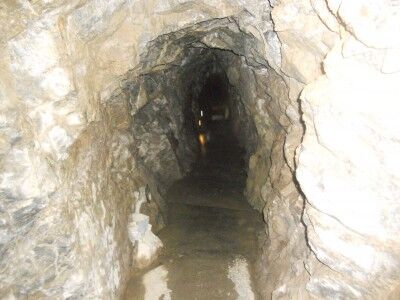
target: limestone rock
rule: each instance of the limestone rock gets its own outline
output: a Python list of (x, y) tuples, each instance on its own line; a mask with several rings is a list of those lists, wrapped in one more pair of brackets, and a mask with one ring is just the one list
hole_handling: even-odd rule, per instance
[[(135, 197), (135, 201), (132, 208), (132, 212), (129, 217), (128, 226), (128, 231), (129, 239), (135, 249), (133, 260), (137, 268), (143, 268), (149, 265), (156, 257), (160, 249), (163, 245), (161, 241), (152, 231), (149, 216), (141, 213), (140, 212), (142, 205), (148, 201), (146, 193), (146, 187), (140, 187), (139, 190), (134, 193)], [(151, 194), (149, 194), (149, 198), (151, 198)]]
[[(0, 5), (0, 114), (0, 298), (120, 298), (132, 268), (141, 266), (135, 255), (150, 261), (161, 244), (155, 234), (166, 224), (165, 192), (172, 183), (190, 171), (198, 151), (191, 113), (197, 109), (194, 103), (207, 79), (214, 74), (226, 79), (229, 92), (232, 126), (246, 152), (248, 166), (246, 193), (249, 202), (264, 215), (266, 234), (256, 266), (259, 276), (258, 288), (263, 298), (313, 299), (318, 298), (398, 298), (400, 250), (397, 234), (399, 230), (399, 154), (398, 98), (399, 92), (400, 5), (396, 0), (269, 0), (171, 1), (76, 0), (72, 1), (3, 1)], [(135, 193), (143, 186), (149, 187), (137, 197)], [(142, 202), (141, 210), (131, 210)]]

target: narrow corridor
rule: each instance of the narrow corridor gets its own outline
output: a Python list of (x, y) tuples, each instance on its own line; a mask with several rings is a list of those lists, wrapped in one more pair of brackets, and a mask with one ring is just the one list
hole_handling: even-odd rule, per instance
[(400, 0), (18, 0), (2, 0), (0, 8), (0, 299), (106, 299), (184, 299), (287, 299), (294, 300), (327, 299), (400, 300), (400, 51)]
[(190, 175), (174, 184), (169, 191), (168, 198), (169, 221), (167, 226), (158, 234), (164, 245), (163, 252), (155, 263), (142, 273), (133, 277), (129, 283), (125, 299), (252, 299), (256, 298), (252, 275), (252, 266), (257, 254), (257, 233), (262, 232), (262, 216), (251, 208), (244, 198), (243, 193), (246, 177), (242, 150), (237, 146), (237, 142), (229, 131), (229, 126), (223, 122), (213, 122), (219, 124), (214, 126), (210, 140)]

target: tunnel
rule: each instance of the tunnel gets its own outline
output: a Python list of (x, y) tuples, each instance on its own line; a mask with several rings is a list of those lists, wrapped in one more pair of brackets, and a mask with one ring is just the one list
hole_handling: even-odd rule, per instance
[[(151, 124), (159, 120), (160, 127), (156, 132), (157, 136), (164, 133), (168, 148), (152, 146), (159, 151), (153, 155), (155, 160), (168, 150), (171, 158), (163, 161), (159, 171), (155, 176), (160, 188), (160, 182), (166, 182), (166, 187), (161, 193), (166, 203), (166, 226), (157, 233), (163, 246), (160, 256), (152, 263), (145, 261), (151, 268), (145, 272), (133, 272), (123, 299), (152, 299), (170, 297), (179, 299), (198, 298), (228, 298), (235, 295), (249, 299), (255, 299), (251, 278), (252, 266), (258, 254), (258, 243), (256, 232), (262, 232), (262, 216), (245, 201), (244, 192), (246, 182), (247, 162), (251, 153), (245, 154), (255, 145), (247, 145), (237, 139), (237, 128), (234, 120), (230, 118), (230, 113), (237, 105), (229, 84), (229, 80), (221, 65), (215, 50), (198, 52), (191, 52), (192, 57), (183, 57), (189, 62), (176, 72), (183, 72), (185, 76), (166, 76), (180, 79), (179, 84), (171, 84), (175, 87), (180, 86), (187, 92), (182, 94), (181, 105), (170, 104), (181, 108), (181, 135), (186, 134), (185, 138), (176, 138), (167, 122), (173, 122), (170, 117), (172, 113), (163, 104), (162, 108), (148, 110), (146, 103), (136, 114), (138, 123), (134, 127), (147, 128), (141, 132), (148, 134), (154, 128)], [(161, 244), (143, 237), (138, 242), (149, 246), (151, 253), (156, 253)], [(134, 214), (132, 218), (134, 236), (137, 234), (138, 219), (142, 220), (143, 215)], [(148, 151), (143, 154), (144, 164), (147, 170), (155, 170), (154, 161), (146, 163)], [(149, 255), (145, 251), (137, 253), (139, 259), (148, 259)], [(140, 136), (136, 138), (143, 142), (149, 143), (147, 136)], [(148, 117), (148, 112), (157, 112), (157, 116)], [(196, 61), (196, 67), (191, 66), (191, 60)], [(161, 286), (163, 289), (155, 290), (154, 286)], [(204, 73), (194, 72), (204, 68)], [(172, 177), (173, 173), (182, 178)], [(180, 152), (178, 148), (187, 146)], [(146, 113), (146, 119), (140, 116)], [(198, 66), (198, 61), (205, 65)], [(134, 129), (135, 134), (141, 130)], [(182, 174), (173, 171), (181, 170)], [(186, 160), (187, 164), (179, 163)], [(221, 56), (225, 53), (218, 51)], [(187, 166), (187, 170), (180, 167)], [(186, 144), (180, 145), (185, 140)]]
[(400, 244), (397, 236), (400, 228), (399, 127), (400, 38), (393, 33), (400, 28), (398, 1), (336, 0), (198, 0), (75, 0), (19, 0), (0, 3), (0, 193), (0, 299), (244, 299), (400, 299)]

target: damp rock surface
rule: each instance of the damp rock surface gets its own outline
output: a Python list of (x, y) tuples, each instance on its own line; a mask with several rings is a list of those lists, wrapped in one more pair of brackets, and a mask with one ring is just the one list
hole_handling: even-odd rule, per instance
[[(259, 241), (263, 225), (261, 216), (244, 200), (243, 189), (245, 183), (243, 153), (234, 139), (230, 140), (225, 135), (217, 135), (207, 144), (192, 173), (172, 186), (167, 195), (169, 222), (167, 226), (158, 233), (165, 247), (160, 256), (148, 270), (135, 274), (128, 283), (124, 299), (156, 299), (162, 297), (166, 299), (257, 299), (255, 265), (259, 249)], [(226, 123), (225, 126), (217, 125), (227, 132)]]
[[(137, 201), (135, 195), (143, 186), (150, 196), (137, 213), (142, 214), (155, 236), (168, 222), (166, 192), (172, 184), (192, 172), (198, 150), (193, 128), (199, 95), (206, 81), (215, 76), (222, 78), (227, 90), (232, 129), (243, 149), (246, 170), (245, 199), (263, 216), (265, 239), (254, 264), (258, 291), (263, 298), (288, 299), (398, 299), (400, 288), (399, 200), (400, 195), (399, 116), (400, 59), (399, 52), (400, 4), (395, 0), (219, 0), (182, 1), (74, 0), (1, 1), (0, 10), (0, 298), (65, 299), (84, 298), (119, 299), (131, 274), (139, 265), (133, 260), (139, 248), (129, 238), (130, 215)], [(149, 282), (160, 282), (160, 294), (168, 294), (170, 289), (162, 283), (167, 271), (162, 268), (146, 277)]]

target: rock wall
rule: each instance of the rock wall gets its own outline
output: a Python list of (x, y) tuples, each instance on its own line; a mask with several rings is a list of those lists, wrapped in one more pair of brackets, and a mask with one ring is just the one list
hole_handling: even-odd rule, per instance
[[(399, 91), (399, 56), (392, 56), (399, 46), (399, 39), (391, 33), (400, 27), (400, 5), (395, 1), (343, 1), (340, 5), (334, 1), (328, 1), (329, 11), (333, 14), (325, 21), (340, 33), (340, 40), (337, 40), (323, 62), (324, 75), (306, 87), (301, 96), (305, 124), (307, 129), (298, 153), (297, 177), (307, 199), (303, 218), (306, 226), (309, 246), (316, 257), (326, 268), (322, 271), (310, 266), (311, 279), (307, 285), (309, 291), (319, 296), (336, 294), (354, 298), (398, 298), (400, 250), (395, 234), (399, 229), (398, 211), (399, 185), (397, 167), (400, 161), (394, 153), (399, 149), (398, 137), (399, 132), (395, 122), (400, 106), (395, 102)], [(340, 26), (332, 21), (336, 18), (342, 21)]]
[[(3, 297), (118, 298), (131, 271), (135, 266), (135, 248), (129, 240), (128, 227), (132, 210), (135, 205), (135, 193), (143, 186), (149, 186), (152, 201), (142, 206), (141, 212), (148, 215), (156, 232), (165, 224), (162, 194), (171, 181), (181, 176), (188, 170), (193, 159), (193, 142), (185, 139), (187, 135), (182, 109), (184, 98), (191, 86), (185, 85), (178, 95), (170, 86), (167, 90), (161, 86), (179, 84), (168, 76), (186, 76), (190, 69), (186, 67), (186, 73), (177, 74), (156, 66), (156, 58), (145, 57), (151, 46), (150, 41), (164, 34), (201, 21), (233, 15), (242, 10), (234, 4), (224, 3), (215, 14), (215, 7), (208, 3), (186, 4), (172, 3), (167, 5), (162, 1), (91, 1), (45, 2), (40, 1), (4, 3), (1, 9), (1, 57), (0, 88), (2, 125), (1, 130), (1, 149), (2, 167), (0, 176), (1, 202), (1, 258), (0, 293)], [(154, 149), (153, 161), (145, 161), (147, 157), (146, 149)], [(150, 83), (155, 80), (164, 82), (153, 91)], [(165, 111), (167, 101), (170, 109)]]
[(137, 192), (145, 187), (149, 196), (139, 212), (148, 215), (155, 232), (166, 224), (163, 195), (170, 184), (189, 170), (196, 153), (190, 110), (207, 77), (222, 72), (229, 82), (234, 127), (249, 156), (246, 194), (250, 203), (264, 215), (267, 233), (257, 266), (259, 274), (258, 288), (264, 297), (297, 299), (320, 298), (398, 298), (400, 249), (396, 236), (400, 226), (399, 219), (399, 130), (395, 121), (400, 109), (397, 99), (400, 79), (399, 38), (393, 34), (400, 26), (400, 5), (394, 0), (315, 0), (179, 1), (75, 0), (71, 1), (32, 1), (4, 2), (0, 7), (0, 84), (0, 154), (1, 160), (0, 183), (0, 295), (21, 298), (119, 298), (131, 270), (140, 264), (135, 258), (139, 250), (129, 239), (130, 217), (137, 201)]

